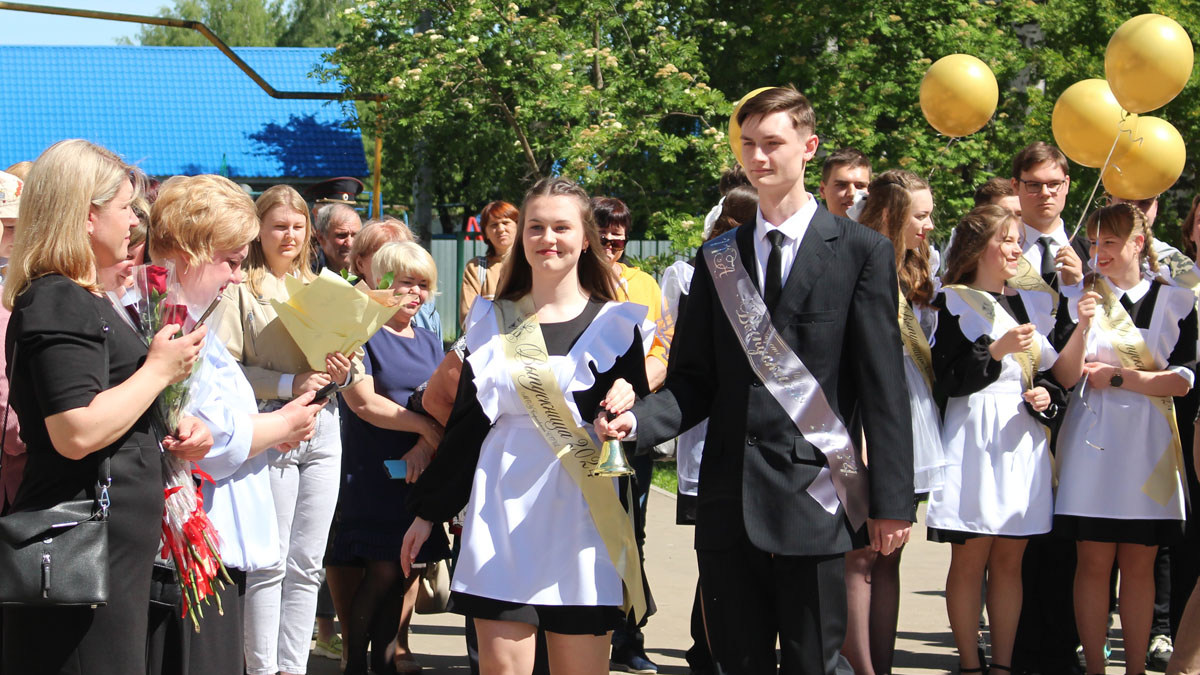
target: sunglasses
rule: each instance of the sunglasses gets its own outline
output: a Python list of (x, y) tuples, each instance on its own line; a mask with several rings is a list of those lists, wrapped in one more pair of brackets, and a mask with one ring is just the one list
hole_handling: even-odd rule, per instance
[(616, 239), (604, 237), (600, 237), (600, 241), (602, 246), (606, 248), (611, 248), (614, 250), (623, 250), (628, 242), (624, 239)]

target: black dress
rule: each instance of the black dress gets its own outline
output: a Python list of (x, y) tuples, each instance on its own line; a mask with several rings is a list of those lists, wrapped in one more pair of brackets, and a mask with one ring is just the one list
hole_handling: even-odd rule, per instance
[(4, 608), (2, 672), (6, 675), (26, 675), (50, 673), (131, 675), (145, 673), (147, 618), (151, 571), (160, 536), (163, 499), (161, 451), (147, 412), (117, 442), (80, 460), (69, 460), (54, 450), (43, 419), (49, 416), (88, 405), (99, 392), (125, 381), (143, 364), (148, 349), (108, 302), (60, 275), (37, 278), (16, 300), (6, 340), (12, 409), (19, 416), (22, 437), (28, 448), (28, 462), (12, 511), (44, 508), (68, 500), (93, 496), (101, 458), (111, 457), (111, 508), (108, 522), (110, 581), (108, 605), (102, 607)]

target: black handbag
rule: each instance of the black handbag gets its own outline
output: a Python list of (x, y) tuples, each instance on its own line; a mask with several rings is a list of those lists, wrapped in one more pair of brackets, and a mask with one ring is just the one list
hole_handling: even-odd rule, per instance
[[(100, 463), (98, 479), (93, 498), (67, 501), (46, 509), (17, 512), (0, 517), (0, 605), (47, 606), (99, 606), (107, 603), (109, 590), (109, 562), (107, 521), (110, 504), (108, 490), (112, 483), (110, 458), (106, 456)], [(104, 373), (107, 381), (108, 355), (106, 344)], [(5, 405), (5, 435), (10, 406)], [(15, 346), (12, 362), (16, 362)]]

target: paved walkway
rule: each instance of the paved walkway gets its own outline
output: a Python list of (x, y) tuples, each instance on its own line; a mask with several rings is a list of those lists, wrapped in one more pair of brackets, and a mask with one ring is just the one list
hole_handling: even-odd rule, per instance
[[(692, 541), (693, 528), (675, 524), (674, 497), (656, 488), (651, 494), (647, 526), (647, 572), (659, 609), (645, 628), (647, 650), (664, 675), (686, 675), (689, 671), (683, 656), (691, 644), (689, 623), (697, 573)], [(906, 551), (901, 568), (903, 593), (897, 646), (895, 674), (912, 675), (953, 671), (957, 664), (948, 627), (942, 590), (949, 561), (949, 546), (926, 542), (924, 527), (918, 526)], [(428, 675), (469, 672), (466, 663), (461, 616), (449, 614), (414, 617), (411, 643)], [(309, 671), (313, 675), (338, 675), (336, 661), (315, 657), (310, 660)]]

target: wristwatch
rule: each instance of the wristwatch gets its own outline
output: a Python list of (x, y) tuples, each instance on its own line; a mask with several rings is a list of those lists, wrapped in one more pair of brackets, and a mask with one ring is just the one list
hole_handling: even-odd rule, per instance
[(1110, 380), (1110, 386), (1117, 388), (1119, 388), (1123, 385), (1124, 379), (1119, 368), (1112, 376)]

